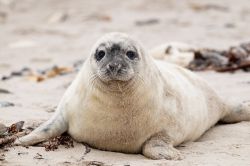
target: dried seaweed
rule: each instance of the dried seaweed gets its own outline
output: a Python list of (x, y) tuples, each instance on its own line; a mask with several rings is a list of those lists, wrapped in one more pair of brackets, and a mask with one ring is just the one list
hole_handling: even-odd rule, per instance
[(102, 166), (107, 165), (105, 163), (98, 161), (85, 161), (81, 164), (84, 164), (88, 166)]
[[(60, 67), (56, 65), (48, 68), (47, 69), (39, 70), (36, 71), (28, 68), (26, 67), (20, 70), (14, 71), (13, 71), (8, 75), (6, 75), (2, 76), (0, 80), (5, 81), (6, 81), (15, 77), (19, 77), (24, 76), (28, 78), (28, 80), (34, 81), (37, 82), (41, 82), (50, 78), (52, 78), (58, 76), (67, 74), (72, 73), (75, 71), (76, 71), (80, 70), (78, 69), (80, 64), (76, 64), (76, 63), (71, 67)], [(81, 62), (82, 64), (82, 61)]]
[(204, 11), (213, 10), (225, 12), (229, 11), (229, 8), (225, 6), (221, 6), (216, 4), (205, 4), (193, 3), (189, 3), (190, 8), (194, 10), (195, 11), (199, 11), (197, 12)]
[(8, 134), (13, 135), (11, 134), (15, 134), (23, 130), (22, 129), (22, 128), (24, 124), (24, 121), (19, 121), (19, 122), (12, 124), (9, 128), (8, 126), (7, 132), (8, 130)]
[[(23, 129), (24, 121), (20, 121), (20, 122), (15, 123), (7, 127), (3, 124), (0, 123), (0, 147), (7, 147), (12, 146), (13, 142), (19, 137), (26, 135), (32, 131), (34, 129), (31, 127), (29, 127), (25, 129)], [(61, 144), (62, 145), (66, 148), (69, 148), (74, 147), (73, 139), (66, 133), (63, 133), (63, 134), (54, 138), (52, 138), (45, 142), (40, 144), (39, 145), (46, 148), (44, 149), (47, 151), (53, 151), (58, 148)], [(86, 149), (87, 153), (91, 150), (90, 149)]]
[(0, 147), (6, 146), (10, 146), (18, 137), (21, 137), (27, 134), (25, 131), (24, 132), (20, 132), (9, 136), (8, 135), (2, 138), (0, 138)]
[(49, 139), (48, 141), (42, 144), (42, 146), (44, 146), (46, 151), (53, 151), (57, 149), (58, 149), (59, 146), (62, 145), (66, 148), (69, 148), (74, 147), (73, 139), (66, 133), (63, 133), (63, 134), (54, 138)]
[(44, 159), (42, 155), (40, 153), (36, 153), (36, 156), (34, 156), (34, 159), (40, 159), (38, 160), (43, 159)]
[(220, 50), (205, 49), (197, 50), (194, 51), (194, 58), (187, 67), (192, 70), (196, 71), (209, 70), (214, 70), (220, 72), (224, 72), (233, 71), (241, 69), (244, 71), (250, 71), (250, 42), (246, 43), (245, 43), (238, 45), (240, 46), (235, 46), (231, 47), (227, 50), (220, 51)]
[(15, 123), (11, 125), (8, 127), (7, 128), (4, 124), (0, 124), (0, 147), (12, 146), (10, 145), (19, 137), (26, 135), (28, 132), (28, 130), (24, 130), (22, 129), (24, 124), (24, 121), (20, 121), (20, 122)]
[(40, 70), (37, 72), (33, 72), (28, 76), (29, 80), (35, 81), (36, 82), (40, 82), (50, 78), (56, 77), (56, 76), (68, 74), (73, 72), (74, 71), (73, 68), (69, 67), (62, 67), (54, 66), (52, 67), (44, 70)]
[(19, 70), (13, 71), (8, 75), (5, 75), (1, 77), (1, 80), (4, 81), (11, 79), (11, 78), (23, 76), (30, 75), (31, 71), (31, 69), (26, 67), (23, 68)]

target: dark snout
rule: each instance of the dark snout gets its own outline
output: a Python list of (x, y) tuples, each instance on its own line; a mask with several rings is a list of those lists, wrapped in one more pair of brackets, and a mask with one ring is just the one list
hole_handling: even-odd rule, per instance
[(118, 62), (112, 62), (108, 64), (107, 67), (108, 72), (113, 75), (116, 75), (120, 73), (122, 68), (122, 64)]

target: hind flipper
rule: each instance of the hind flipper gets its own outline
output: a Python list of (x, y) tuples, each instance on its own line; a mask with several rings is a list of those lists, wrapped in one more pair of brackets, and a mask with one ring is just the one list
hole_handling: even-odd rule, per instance
[(221, 119), (222, 122), (229, 123), (234, 123), (242, 121), (250, 121), (250, 101), (246, 102), (241, 103), (243, 104), (239, 104), (232, 106), (229, 107), (228, 111), (226, 111), (226, 113)]
[(55, 113), (55, 114), (51, 119), (44, 123), (29, 134), (16, 140), (14, 144), (17, 145), (22, 145), (24, 146), (33, 145), (40, 142), (44, 141), (48, 139), (59, 135), (63, 133), (67, 130), (68, 126), (66, 121), (64, 117), (62, 112), (59, 111)]

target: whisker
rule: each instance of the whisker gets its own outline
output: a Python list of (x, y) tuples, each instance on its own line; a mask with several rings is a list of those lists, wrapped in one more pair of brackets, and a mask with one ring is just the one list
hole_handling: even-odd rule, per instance
[(93, 74), (89, 79), (88, 82), (91, 90), (93, 88), (96, 80), (98, 76), (97, 74)]
[(139, 73), (138, 76), (138, 77), (140, 81), (144, 84), (145, 84), (145, 80), (143, 78)]
[(119, 83), (117, 83), (118, 88), (121, 93), (123, 93), (123, 91)]

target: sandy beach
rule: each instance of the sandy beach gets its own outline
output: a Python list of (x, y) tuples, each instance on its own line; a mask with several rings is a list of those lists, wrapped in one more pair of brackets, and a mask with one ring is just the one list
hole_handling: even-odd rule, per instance
[[(33, 71), (41, 71), (56, 66), (72, 68), (73, 64), (85, 59), (95, 41), (105, 33), (116, 31), (127, 33), (139, 39), (148, 50), (160, 44), (171, 41), (178, 41), (202, 47), (218, 49), (224, 49), (242, 42), (250, 41), (250, 3), (246, 0), (217, 0), (184, 0), (159, 0), (117, 1), (113, 0), (101, 1), (95, 0), (89, 1), (83, 0), (44, 0), (40, 1), (32, 0), (0, 0), (0, 77), (9, 76), (11, 72), (27, 68)], [(191, 165), (221, 166), (226, 165), (250, 165), (250, 122), (242, 122), (237, 124), (217, 125), (204, 134), (199, 140), (183, 144), (177, 148), (184, 154), (185, 158), (179, 161), (157, 160), (150, 160), (141, 155), (137, 155), (109, 152), (92, 149), (86, 154), (86, 145), (74, 142), (74, 148), (66, 148), (62, 146), (54, 151), (45, 151), (44, 147), (11, 147), (6, 150), (0, 148), (0, 155), (5, 156), (0, 161), (0, 165), (124, 165), (138, 166), (145, 165), (154, 165), (158, 166), (171, 165)], [(54, 110), (63, 94), (76, 75), (76, 71), (37, 82), (26, 76), (18, 76), (5, 80), (0, 81), (0, 88), (8, 91), (11, 93), (0, 93), (0, 102), (10, 102), (15, 106), (5, 107), (0, 107), (0, 122), (7, 126), (18, 121), (25, 121), (24, 128), (28, 126), (35, 126), (47, 120), (53, 114)], [(233, 73), (218, 73), (213, 71), (195, 72), (208, 81), (210, 85), (226, 99), (234, 101), (250, 101), (250, 73), (241, 71)]]

